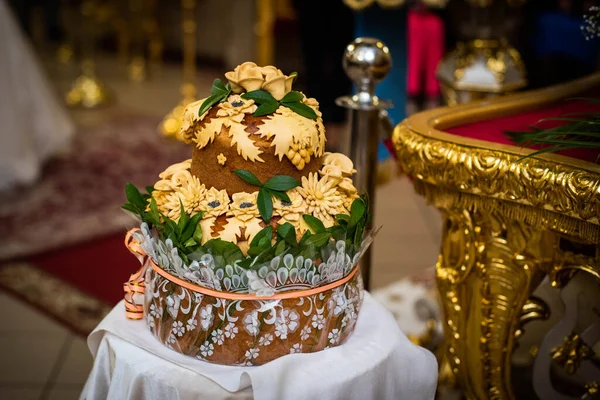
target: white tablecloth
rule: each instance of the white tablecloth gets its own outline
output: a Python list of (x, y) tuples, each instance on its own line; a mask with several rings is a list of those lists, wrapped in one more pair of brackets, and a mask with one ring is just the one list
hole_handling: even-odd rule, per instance
[(437, 362), (430, 352), (412, 344), (400, 330), (391, 314), (366, 293), (355, 331), (345, 344), (317, 353), (288, 355), (261, 366), (251, 367), (230, 367), (207, 363), (177, 353), (164, 346), (155, 339), (142, 321), (130, 321), (125, 318), (123, 302), (119, 303), (88, 337), (88, 345), (96, 360), (80, 399), (230, 399), (247, 398), (266, 399), (352, 399), (360, 400), (378, 399), (434, 399), (437, 378)]

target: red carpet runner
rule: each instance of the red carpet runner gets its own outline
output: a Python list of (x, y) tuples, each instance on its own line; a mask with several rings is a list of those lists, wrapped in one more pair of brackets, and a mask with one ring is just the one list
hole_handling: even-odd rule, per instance
[(139, 266), (137, 259), (128, 252), (123, 243), (126, 232), (116, 234), (18, 261), (5, 264), (0, 268), (0, 286), (19, 297), (80, 334), (87, 335), (101, 320), (108, 311), (123, 298), (123, 284)]

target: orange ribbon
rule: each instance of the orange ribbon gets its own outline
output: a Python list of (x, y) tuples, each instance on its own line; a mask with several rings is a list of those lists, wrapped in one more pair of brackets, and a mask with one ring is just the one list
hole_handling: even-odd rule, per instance
[(358, 271), (358, 265), (344, 278), (316, 288), (282, 292), (269, 296), (258, 296), (248, 293), (235, 293), (218, 291), (190, 283), (172, 275), (156, 265), (145, 253), (138, 244), (131, 236), (138, 228), (129, 231), (126, 236), (125, 241), (126, 246), (139, 260), (142, 266), (135, 274), (131, 275), (130, 280), (124, 284), (126, 315), (128, 319), (139, 319), (143, 318), (143, 305), (139, 305), (134, 302), (133, 296), (137, 293), (143, 294), (145, 289), (144, 276), (147, 267), (149, 266), (155, 270), (155, 272), (172, 282), (189, 290), (218, 298), (233, 300), (279, 300), (309, 296), (327, 291), (344, 284), (350, 280)]
[(137, 294), (144, 294), (145, 289), (144, 274), (147, 267), (149, 258), (134, 239), (133, 240), (132, 234), (140, 229), (136, 228), (131, 230), (126, 234), (125, 241), (125, 245), (136, 258), (140, 261), (141, 267), (137, 272), (131, 275), (128, 282), (124, 283), (124, 295), (126, 314), (126, 318), (134, 320), (138, 320), (143, 318), (143, 304), (136, 303), (134, 297)]

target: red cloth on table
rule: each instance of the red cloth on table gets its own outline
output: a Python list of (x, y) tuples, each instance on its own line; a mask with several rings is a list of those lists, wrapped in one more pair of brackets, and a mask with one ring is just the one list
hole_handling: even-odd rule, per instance
[[(570, 113), (594, 111), (600, 112), (600, 103), (593, 103), (582, 100), (575, 101), (564, 101), (540, 110), (535, 110), (514, 115), (477, 122), (445, 129), (446, 132), (459, 136), (487, 141), (493, 143), (515, 145), (504, 132), (509, 131), (528, 131), (535, 123), (537, 127), (544, 129), (555, 127), (568, 123), (563, 121), (546, 121), (536, 124), (540, 120), (545, 118), (560, 117)], [(596, 149), (572, 149), (559, 152), (559, 154), (595, 163), (600, 151)]]

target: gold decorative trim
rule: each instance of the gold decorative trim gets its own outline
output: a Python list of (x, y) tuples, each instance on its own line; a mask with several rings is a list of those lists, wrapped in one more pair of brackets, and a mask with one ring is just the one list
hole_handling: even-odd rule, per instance
[[(445, 337), (440, 353), (441, 377), (448, 382), (456, 382), (465, 392), (467, 399), (514, 399), (511, 381), (511, 356), (524, 324), (531, 320), (543, 318), (546, 314), (545, 305), (531, 298), (532, 291), (547, 274), (555, 285), (560, 285), (569, 271), (582, 270), (598, 276), (598, 244), (600, 240), (600, 165), (555, 154), (544, 154), (517, 162), (523, 155), (532, 154), (532, 150), (453, 135), (443, 131), (451, 127), (507, 116), (545, 107), (600, 86), (600, 73), (567, 84), (540, 90), (457, 106), (437, 109), (414, 115), (395, 128), (393, 140), (401, 169), (413, 178), (415, 190), (442, 211), (444, 218), (441, 251), (436, 268), (437, 283), (443, 308)], [(560, 249), (562, 239), (569, 239), (589, 249), (596, 245), (596, 259), (588, 252), (580, 257)], [(556, 356), (563, 359), (564, 351)]]
[(440, 256), (436, 268), (437, 285), (444, 313), (444, 327), (445, 333), (442, 362), (445, 380), (458, 382), (469, 399), (512, 399), (510, 368), (512, 351), (516, 344), (517, 333), (522, 329), (520, 320), (527, 305), (530, 291), (539, 280), (540, 271), (548, 267), (545, 261), (536, 258), (545, 244), (543, 232), (520, 221), (513, 220), (500, 212), (484, 209), (468, 211), (458, 205), (443, 209), (444, 222)]
[(0, 266), (0, 286), (16, 294), (29, 303), (45, 311), (58, 320), (62, 321), (80, 334), (87, 336), (100, 322), (111, 309), (107, 304), (91, 296), (84, 293), (75, 287), (28, 263), (11, 263)]
[(572, 83), (529, 93), (501, 98), (489, 101), (449, 108), (443, 108), (417, 114), (396, 127), (393, 134), (393, 140), (403, 171), (416, 179), (415, 186), (433, 202), (457, 202), (468, 208), (477, 207), (503, 208), (505, 212), (534, 225), (553, 229), (595, 243), (600, 241), (600, 165), (555, 154), (546, 154), (516, 162), (520, 157), (533, 151), (527, 149), (457, 136), (441, 131), (450, 127), (503, 116), (538, 108), (583, 91), (594, 85), (600, 84), (600, 73)]
[(600, 242), (600, 226), (551, 211), (537, 208), (517, 203), (510, 203), (500, 199), (471, 194), (441, 187), (421, 181), (414, 181), (413, 184), (416, 192), (426, 198), (428, 202), (438, 208), (447, 208), (451, 206), (462, 207), (466, 209), (498, 211), (514, 219), (523, 221), (528, 224), (538, 226), (545, 229), (550, 229), (567, 235), (576, 236), (590, 243)]
[[(443, 131), (452, 127), (503, 117), (542, 108), (556, 103), (570, 97), (583, 93), (592, 87), (600, 86), (600, 72), (587, 77), (567, 83), (524, 93), (517, 93), (495, 98), (491, 100), (484, 100), (453, 107), (443, 107), (418, 113), (408, 118), (396, 127), (393, 136), (394, 143), (398, 146), (397, 129), (406, 128), (426, 138), (469, 147), (477, 147), (493, 151), (498, 151), (522, 157), (535, 151), (517, 146), (491, 142), (454, 135)], [(550, 161), (600, 174), (600, 165), (556, 154), (547, 154), (538, 155), (535, 159)]]
[(568, 375), (573, 375), (580, 365), (582, 361), (591, 358), (595, 355), (593, 350), (583, 341), (579, 335), (574, 333), (564, 338), (564, 343), (551, 349), (552, 360), (558, 365), (565, 370)]

